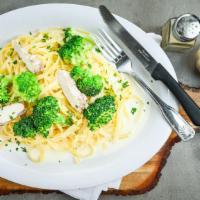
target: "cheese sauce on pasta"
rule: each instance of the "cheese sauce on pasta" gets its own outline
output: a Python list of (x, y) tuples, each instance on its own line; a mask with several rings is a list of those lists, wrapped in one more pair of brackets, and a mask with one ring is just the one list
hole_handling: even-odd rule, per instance
[[(49, 150), (61, 152), (70, 152), (77, 161), (90, 156), (94, 154), (97, 147), (103, 147), (108, 146), (117, 141), (129, 137), (133, 131), (133, 127), (126, 125), (133, 121), (133, 117), (141, 120), (141, 116), (144, 104), (141, 98), (137, 94), (133, 84), (132, 87), (129, 82), (125, 77), (118, 73), (114, 66), (107, 62), (101, 54), (94, 49), (88, 53), (88, 59), (86, 63), (83, 67), (88, 68), (88, 64), (92, 66), (90, 70), (95, 74), (98, 74), (102, 76), (104, 80), (104, 88), (102, 92), (96, 96), (88, 98), (89, 103), (94, 102), (95, 99), (109, 93), (115, 94), (116, 112), (112, 120), (106, 125), (94, 131), (90, 130), (87, 125), (87, 121), (81, 112), (79, 112), (72, 107), (65, 96), (57, 80), (57, 73), (59, 69), (70, 71), (73, 66), (69, 64), (64, 63), (57, 52), (59, 48), (63, 43), (64, 34), (62, 28), (54, 28), (31, 34), (23, 35), (14, 39), (31, 54), (36, 55), (42, 62), (44, 66), (44, 69), (36, 75), (42, 90), (40, 98), (47, 96), (54, 96), (58, 101), (60, 106), (61, 114), (67, 117), (70, 112), (72, 114), (73, 124), (68, 127), (64, 127), (55, 123), (50, 129), (49, 136), (45, 138), (37, 134), (35, 138), (25, 138), (14, 135), (13, 128), (14, 123), (18, 121), (23, 117), (32, 114), (33, 105), (25, 103), (26, 112), (21, 116), (0, 127), (0, 136), (2, 140), (1, 144), (2, 148), (9, 139), (13, 142), (18, 141), (26, 147), (28, 156), (33, 162), (39, 162), (45, 159), (45, 153)], [(12, 46), (12, 40), (0, 50), (0, 74), (7, 75), (16, 75), (28, 70), (26, 66)], [(131, 113), (131, 105), (135, 105), (137, 109), (136, 114)], [(88, 35), (90, 34), (81, 30), (77, 30), (80, 35)], [(11, 100), (14, 100), (14, 97), (11, 90)], [(43, 37), (48, 34), (48, 38)]]

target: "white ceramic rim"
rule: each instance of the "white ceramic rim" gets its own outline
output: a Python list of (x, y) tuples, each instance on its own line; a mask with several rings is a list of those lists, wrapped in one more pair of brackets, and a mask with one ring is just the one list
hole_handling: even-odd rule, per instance
[[(52, 189), (58, 189), (60, 190), (67, 189), (86, 188), (105, 183), (121, 177), (129, 173), (143, 165), (146, 162), (162, 147), (171, 133), (171, 129), (164, 120), (163, 120), (161, 116), (157, 122), (159, 127), (157, 128), (154, 127), (157, 132), (162, 132), (162, 134), (157, 134), (158, 138), (153, 142), (142, 141), (135, 144), (134, 148), (130, 145), (126, 147), (126, 156), (119, 151), (119, 158), (115, 158), (109, 163), (104, 164), (106, 165), (97, 166), (93, 169), (87, 168), (89, 169), (80, 172), (76, 171), (76, 173), (45, 173), (40, 171), (29, 169), (28, 167), (16, 165), (16, 164), (5, 159), (0, 156), (0, 176), (4, 178), (21, 184), (39, 188)], [(22, 21), (26, 21), (23, 17), (30, 17), (30, 13), (37, 13), (37, 15), (46, 16), (45, 13), (41, 14), (42, 10), (49, 14), (54, 11), (52, 15), (60, 17), (61, 13), (64, 13), (64, 9), (69, 11), (72, 10), (76, 13), (80, 12), (84, 12), (84, 15), (97, 13), (97, 9), (92, 7), (70, 4), (41, 4), (43, 5), (38, 5), (22, 8), (0, 15), (0, 24), (7, 22), (8, 26), (12, 19), (14, 23), (20, 16)], [(137, 31), (137, 38), (139, 34), (141, 38), (142, 38), (143, 44), (153, 55), (157, 59), (162, 63), (175, 79), (177, 79), (172, 65), (167, 56), (155, 41), (148, 36), (138, 27), (127, 20), (117, 16), (118, 20), (126, 27), (129, 28), (130, 33), (134, 35)], [(167, 89), (162, 85), (164, 91), (166, 89), (165, 96), (168, 96), (168, 103), (178, 108), (174, 98), (169, 94)], [(148, 141), (151, 141), (150, 133), (146, 135)], [(25, 25), (26, 24), (21, 24), (23, 30)], [(133, 151), (138, 151), (138, 154), (134, 154)], [(11, 31), (12, 27), (7, 29)], [(37, 23), (41, 26), (40, 22)], [(14, 24), (10, 24), (11, 27)], [(17, 32), (21, 32), (18, 29)], [(99, 16), (95, 18), (99, 18)]]

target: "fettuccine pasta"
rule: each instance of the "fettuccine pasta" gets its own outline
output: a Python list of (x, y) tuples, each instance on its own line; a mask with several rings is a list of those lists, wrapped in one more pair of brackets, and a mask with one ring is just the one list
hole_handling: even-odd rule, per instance
[[(94, 131), (90, 130), (88, 126), (88, 122), (81, 112), (78, 112), (70, 103), (64, 94), (57, 80), (57, 73), (60, 69), (68, 71), (72, 69), (73, 65), (65, 63), (58, 54), (58, 50), (63, 43), (64, 34), (62, 28), (53, 28), (47, 30), (20, 36), (7, 43), (0, 51), (0, 74), (7, 75), (17, 75), (23, 72), (27, 71), (27, 67), (13, 47), (13, 40), (16, 41), (31, 54), (37, 56), (41, 61), (44, 67), (43, 70), (36, 74), (38, 80), (41, 87), (41, 92), (39, 98), (47, 96), (53, 96), (58, 100), (61, 114), (67, 117), (70, 113), (72, 117), (73, 123), (71, 126), (63, 126), (55, 123), (50, 129), (48, 137), (44, 137), (38, 134), (33, 138), (25, 138), (15, 135), (13, 131), (13, 125), (23, 117), (31, 114), (33, 109), (33, 104), (29, 103), (25, 103), (26, 110), (24, 114), (10, 121), (1, 127), (0, 136), (2, 140), (1, 144), (2, 148), (9, 139), (13, 142), (17, 141), (26, 147), (28, 156), (33, 162), (39, 162), (45, 159), (45, 154), (49, 149), (60, 152), (70, 152), (77, 161), (95, 154), (96, 147), (103, 147), (108, 146), (112, 143), (122, 139), (128, 138), (133, 132), (132, 127), (127, 125), (133, 121), (133, 117), (140, 119), (143, 107), (143, 101), (136, 93), (133, 87), (126, 78), (119, 74), (113, 66), (105, 60), (101, 53), (97, 52), (95, 48), (89, 52), (87, 56), (88, 58), (87, 62), (82, 65), (85, 68), (92, 66), (90, 70), (95, 74), (99, 74), (104, 80), (104, 89), (96, 96), (88, 98), (88, 103), (94, 102), (98, 98), (106, 94), (112, 94), (115, 96), (116, 112), (109, 123)], [(131, 102), (136, 102), (135, 106), (137, 110), (136, 114), (131, 113)], [(89, 33), (77, 30), (80, 35), (89, 35)], [(15, 101), (14, 96), (10, 91), (11, 101)]]

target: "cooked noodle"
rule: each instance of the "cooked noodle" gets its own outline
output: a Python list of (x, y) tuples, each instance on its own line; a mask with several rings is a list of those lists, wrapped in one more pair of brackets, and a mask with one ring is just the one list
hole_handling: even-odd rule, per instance
[[(29, 104), (26, 104), (26, 113), (22, 116), (12, 120), (1, 128), (0, 136), (5, 142), (10, 139), (14, 142), (17, 140), (27, 148), (29, 158), (35, 162), (39, 162), (45, 158), (45, 152), (50, 150), (70, 152), (77, 160), (93, 155), (97, 146), (106, 146), (110, 143), (128, 137), (132, 131), (127, 125), (132, 117), (131, 111), (127, 109), (126, 103), (132, 101), (137, 102), (137, 111), (136, 115), (139, 117), (142, 110), (143, 103), (140, 97), (136, 95), (134, 89), (130, 86), (123, 89), (121, 83), (127, 80), (121, 75), (104, 59), (102, 55), (94, 50), (88, 54), (88, 62), (92, 65), (91, 69), (93, 73), (101, 75), (105, 80), (104, 84), (107, 89), (100, 93), (98, 97), (102, 96), (108, 92), (114, 93), (115, 97), (117, 111), (112, 120), (106, 125), (95, 131), (88, 130), (87, 121), (83, 116), (83, 114), (75, 110), (70, 104), (64, 95), (56, 79), (57, 72), (60, 68), (69, 71), (72, 69), (72, 65), (64, 63), (57, 52), (60, 45), (63, 44), (63, 31), (60, 27), (39, 32), (34, 34), (24, 35), (15, 38), (20, 44), (24, 48), (31, 54), (36, 55), (42, 62), (45, 67), (37, 76), (37, 78), (41, 86), (42, 90), (40, 98), (51, 95), (55, 97), (58, 101), (61, 109), (61, 114), (67, 117), (71, 112), (73, 119), (73, 125), (69, 127), (63, 127), (60, 125), (53, 125), (50, 130), (49, 136), (45, 138), (37, 134), (35, 138), (23, 138), (19, 136), (15, 136), (13, 132), (13, 124), (21, 119), (20, 118), (31, 114), (32, 112), (33, 105)], [(16, 75), (28, 69), (13, 48), (12, 41), (3, 47), (0, 53), (0, 74), (9, 75)], [(48, 34), (49, 38), (46, 42), (42, 41), (44, 34)], [(88, 102), (93, 102), (97, 97), (91, 97)], [(14, 98), (11, 90), (11, 101)]]

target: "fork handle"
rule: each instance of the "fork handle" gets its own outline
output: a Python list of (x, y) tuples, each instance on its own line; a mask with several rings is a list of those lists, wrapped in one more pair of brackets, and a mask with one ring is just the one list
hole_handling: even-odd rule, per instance
[(159, 80), (163, 82), (169, 89), (179, 101), (180, 103), (191, 120), (195, 125), (200, 126), (200, 109), (197, 105), (191, 98), (183, 89), (179, 84), (168, 72), (159, 62), (152, 73), (152, 77), (156, 80)]
[(161, 110), (162, 114), (168, 123), (171, 127), (177, 134), (181, 139), (183, 141), (188, 141), (194, 137), (195, 136), (195, 132), (191, 125), (172, 107), (167, 104), (150, 89), (143, 80), (140, 79), (136, 74), (132, 73), (132, 75), (136, 81), (152, 98)]

